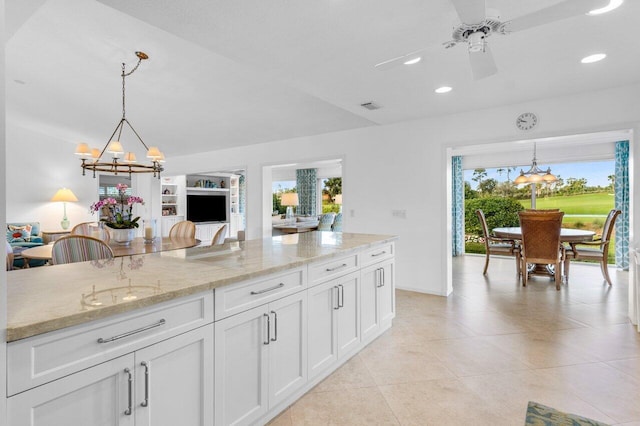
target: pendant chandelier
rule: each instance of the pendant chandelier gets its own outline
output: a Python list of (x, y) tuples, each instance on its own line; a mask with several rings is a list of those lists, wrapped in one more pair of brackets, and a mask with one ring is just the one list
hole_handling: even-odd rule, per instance
[(514, 184), (519, 185), (519, 184), (544, 183), (552, 183), (558, 180), (556, 176), (551, 173), (550, 167), (545, 170), (538, 168), (536, 156), (536, 142), (534, 142), (534, 152), (533, 156), (532, 165), (529, 170), (526, 171), (520, 170), (520, 175), (514, 180)]
[[(125, 113), (125, 78), (137, 70), (142, 60), (149, 59), (146, 53), (137, 51), (138, 62), (131, 71), (126, 72), (124, 63), (122, 63), (122, 117), (101, 152), (98, 148), (90, 148), (87, 143), (79, 143), (76, 148), (75, 154), (80, 156), (83, 177), (87, 170), (92, 171), (93, 177), (96, 178), (96, 172), (111, 173), (115, 175), (122, 173), (130, 175), (136, 173), (153, 173), (154, 177), (160, 178), (160, 173), (164, 170), (161, 163), (165, 161), (164, 154), (155, 146), (148, 147), (127, 119)], [(150, 160), (150, 164), (144, 164), (138, 163), (134, 152), (125, 152), (121, 140), (122, 133), (125, 124), (129, 127), (146, 151), (146, 157)], [(112, 155), (112, 161), (104, 160), (105, 152)]]

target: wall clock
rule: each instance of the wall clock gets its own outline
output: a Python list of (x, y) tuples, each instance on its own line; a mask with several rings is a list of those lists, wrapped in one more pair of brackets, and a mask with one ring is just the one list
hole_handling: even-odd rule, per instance
[(534, 113), (526, 112), (519, 115), (516, 120), (516, 124), (517, 128), (524, 131), (533, 129), (537, 125), (538, 121), (537, 117)]

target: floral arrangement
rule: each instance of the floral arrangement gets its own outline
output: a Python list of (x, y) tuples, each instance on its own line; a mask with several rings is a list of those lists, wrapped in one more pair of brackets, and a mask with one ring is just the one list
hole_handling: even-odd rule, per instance
[(94, 203), (90, 206), (90, 212), (93, 213), (103, 210), (107, 210), (108, 218), (100, 220), (107, 226), (114, 229), (131, 229), (139, 227), (138, 221), (141, 217), (134, 217), (132, 212), (134, 204), (139, 204), (144, 205), (144, 201), (141, 197), (133, 196), (127, 196), (126, 191), (129, 187), (125, 184), (117, 184), (116, 188), (118, 192), (117, 198), (110, 197)]

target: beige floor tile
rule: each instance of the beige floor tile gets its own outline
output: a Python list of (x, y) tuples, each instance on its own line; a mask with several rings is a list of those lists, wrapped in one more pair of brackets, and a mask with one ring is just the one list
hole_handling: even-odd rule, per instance
[(399, 425), (398, 421), (377, 387), (371, 388), (348, 389), (338, 392), (326, 392), (308, 393), (290, 407), (292, 424), (296, 425)]
[(439, 379), (455, 377), (435, 355), (424, 345), (386, 346), (381, 346), (377, 340), (376, 342), (363, 350), (360, 355), (377, 385), (382, 385)]
[(381, 390), (390, 407), (402, 425), (508, 425), (521, 424), (524, 418), (522, 413), (513, 418), (504, 417), (497, 413), (475, 394), (469, 391), (458, 380), (434, 380), (436, 381), (419, 382), (381, 386)]
[(612, 423), (613, 419), (597, 408), (581, 399), (570, 391), (570, 386), (550, 381), (536, 370), (527, 370), (461, 378), (460, 382), (464, 383), (465, 387), (480, 397), (488, 407), (505, 417), (515, 419), (519, 417), (523, 423), (528, 402), (533, 401), (549, 406), (562, 411), (573, 413), (607, 423)]
[(550, 339), (548, 333), (537, 332), (539, 333), (513, 334), (509, 335), (489, 336), (485, 337), (486, 341), (499, 348), (521, 361), (535, 368), (543, 368), (591, 362), (596, 361), (595, 357), (591, 356), (582, 350), (568, 346), (563, 345), (561, 341)]
[(310, 392), (329, 392), (327, 391), (337, 392), (348, 389), (367, 387), (375, 387), (376, 383), (359, 355), (356, 355), (327, 378), (313, 388)]
[(550, 383), (567, 388), (572, 393), (612, 418), (617, 422), (628, 422), (640, 420), (640, 405), (638, 401), (640, 394), (640, 380), (618, 370), (604, 363), (594, 363), (538, 370)]
[(477, 375), (497, 372), (528, 369), (529, 365), (519, 360), (500, 348), (491, 344), (483, 338), (465, 338), (467, 339), (446, 340), (442, 340), (431, 342), (428, 349), (450, 370), (459, 377), (464, 376)]
[(580, 329), (562, 330), (549, 334), (549, 337), (565, 345), (581, 351), (598, 360), (603, 361), (609, 361), (622, 359), (636, 357), (640, 354), (640, 335), (631, 324), (618, 324), (603, 326), (595, 328), (592, 327)]
[(609, 361), (605, 363), (609, 365), (624, 373), (628, 374), (640, 380), (640, 357), (634, 358), (614, 361)]

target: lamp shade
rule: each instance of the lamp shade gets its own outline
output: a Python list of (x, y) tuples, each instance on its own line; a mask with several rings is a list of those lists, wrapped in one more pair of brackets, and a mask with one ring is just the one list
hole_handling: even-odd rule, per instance
[(299, 204), (298, 195), (297, 193), (283, 193), (281, 197), (281, 205), (286, 206), (296, 206)]
[(51, 200), (51, 201), (56, 202), (77, 202), (78, 200), (77, 198), (70, 189), (66, 188), (60, 188), (54, 195)]
[(334, 203), (340, 205), (342, 204), (342, 194), (337, 194), (334, 198)]
[(106, 151), (115, 155), (121, 154), (125, 152), (122, 145), (120, 141), (114, 141), (111, 141)]
[(90, 156), (91, 154), (91, 150), (87, 143), (79, 143), (76, 148), (75, 153), (76, 155), (83, 156)]

